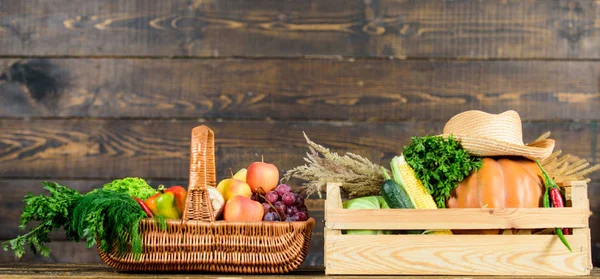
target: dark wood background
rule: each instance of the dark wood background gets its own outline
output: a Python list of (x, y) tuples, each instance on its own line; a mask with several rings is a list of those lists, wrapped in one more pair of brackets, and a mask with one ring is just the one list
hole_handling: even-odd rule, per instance
[[(522, 116), (526, 143), (549, 130), (559, 149), (596, 164), (600, 158), (597, 123), (600, 117), (600, 1), (480, 1), (474, 0), (444, 1), (330, 0), (326, 1), (158, 0), (105, 1), (61, 0), (0, 0), (0, 217), (0, 241), (14, 237), (26, 192), (41, 193), (40, 180), (57, 181), (85, 192), (117, 177), (142, 176), (154, 184), (187, 183), (190, 129), (203, 123), (215, 130), (219, 180), (228, 174), (228, 168), (239, 169), (263, 156), (284, 171), (301, 164), (306, 150), (302, 130), (312, 139), (341, 153), (351, 151), (368, 157), (373, 161), (384, 165), (407, 144), (411, 136), (440, 133), (445, 121), (455, 114), (472, 108), (497, 113), (513, 108)], [(0, 262), (101, 262), (95, 250), (64, 240), (64, 235), (56, 232), (50, 258), (28, 255), (19, 261), (11, 253), (0, 251)], [(323, 266), (323, 201), (315, 198), (306, 202), (318, 222), (305, 266)], [(600, 264), (600, 220), (596, 214), (590, 218), (595, 264)], [(592, 210), (600, 213), (599, 173), (595, 173), (589, 191)]]

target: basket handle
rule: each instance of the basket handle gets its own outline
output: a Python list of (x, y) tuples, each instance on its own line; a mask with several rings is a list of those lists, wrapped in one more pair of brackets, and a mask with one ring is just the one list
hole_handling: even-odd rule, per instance
[(185, 209), (183, 213), (182, 220), (188, 220), (215, 221), (212, 205), (209, 195), (208, 186), (216, 186), (216, 175), (214, 145), (214, 134), (212, 130), (205, 125), (201, 125), (192, 129), (191, 135), (190, 158), (190, 168), (188, 190), (186, 201)]

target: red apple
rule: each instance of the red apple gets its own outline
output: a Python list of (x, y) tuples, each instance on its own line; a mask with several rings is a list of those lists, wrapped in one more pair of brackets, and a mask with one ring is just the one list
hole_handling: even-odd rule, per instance
[(250, 187), (253, 192), (257, 192), (258, 189), (262, 189), (261, 192), (263, 194), (275, 189), (278, 184), (279, 180), (279, 173), (278, 169), (275, 165), (262, 162), (253, 162), (247, 169), (246, 182)]

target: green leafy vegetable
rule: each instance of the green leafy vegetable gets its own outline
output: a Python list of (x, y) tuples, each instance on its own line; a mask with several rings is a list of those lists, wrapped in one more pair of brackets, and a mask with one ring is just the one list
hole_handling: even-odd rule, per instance
[[(343, 208), (348, 209), (388, 209), (390, 208), (382, 196), (367, 196), (348, 200), (343, 203)], [(391, 231), (375, 230), (347, 230), (345, 234), (360, 235), (368, 235), (387, 234), (391, 234)]]
[[(51, 241), (47, 235), (51, 232), (65, 226), (69, 223), (71, 217), (70, 215), (75, 203), (82, 195), (77, 191), (53, 182), (42, 182), (43, 188), (50, 192), (49, 196), (40, 195), (36, 197), (30, 193), (24, 197), (24, 201), (25, 205), (24, 210), (20, 217), (19, 230), (25, 230), (30, 221), (40, 221), (39, 225), (23, 235), (19, 235), (14, 239), (5, 242), (1, 245), (6, 252), (9, 248), (13, 250), (16, 256), (20, 258), (25, 254), (25, 247), (29, 246), (30, 250), (36, 255), (38, 251), (41, 255), (48, 257), (50, 250), (45, 244)], [(73, 234), (67, 230), (67, 239), (73, 239)]]
[(146, 217), (146, 214), (136, 201), (127, 194), (111, 190), (102, 189), (93, 191), (80, 198), (76, 203), (72, 213), (72, 219), (69, 225), (69, 230), (73, 232), (77, 240), (85, 238), (87, 247), (90, 248), (99, 240), (99, 249), (104, 252), (109, 252), (116, 240), (121, 255), (127, 251), (128, 243), (131, 243), (131, 251), (135, 256), (139, 256), (142, 251), (142, 240), (139, 231), (139, 221)]
[(450, 195), (451, 191), (474, 170), (479, 170), (482, 166), (482, 162), (480, 157), (475, 157), (468, 154), (452, 136), (445, 139), (440, 136), (425, 136), (423, 137), (411, 137), (412, 142), (404, 148), (403, 154), (407, 162), (414, 170), (416, 175), (421, 181), (436, 202), (438, 208), (445, 208), (446, 201)]
[[(43, 182), (43, 187), (51, 194), (35, 196), (29, 194), (24, 198), (25, 206), (20, 221), (19, 229), (24, 230), (31, 221), (40, 221), (39, 225), (25, 234), (3, 243), (2, 246), (5, 251), (13, 250), (16, 256), (20, 258), (25, 254), (25, 247), (29, 246), (34, 254), (39, 253), (48, 258), (50, 249), (44, 244), (50, 242), (49, 233), (62, 227), (66, 230), (67, 239), (77, 241), (85, 239), (88, 249), (97, 243), (102, 252), (109, 252), (116, 243), (121, 255), (130, 249), (134, 256), (138, 257), (142, 251), (142, 241), (139, 229), (139, 221), (146, 217), (146, 213), (130, 195), (139, 195), (144, 196), (152, 194), (148, 189), (154, 190), (142, 180), (127, 178), (122, 180), (117, 180), (102, 189), (96, 189), (86, 194), (82, 195), (77, 191), (53, 182)], [(166, 230), (166, 222), (164, 218), (155, 218), (156, 222), (160, 229)]]
[(133, 197), (137, 197), (143, 200), (156, 194), (158, 190), (156, 190), (149, 185), (147, 183), (144, 179), (131, 177), (126, 177), (128, 178), (118, 179), (104, 185), (103, 188), (105, 190), (111, 190), (116, 191), (121, 193), (125, 193)]
[(377, 199), (380, 205), (380, 208), (383, 209), (390, 209), (389, 205), (388, 205), (383, 196), (376, 196)]

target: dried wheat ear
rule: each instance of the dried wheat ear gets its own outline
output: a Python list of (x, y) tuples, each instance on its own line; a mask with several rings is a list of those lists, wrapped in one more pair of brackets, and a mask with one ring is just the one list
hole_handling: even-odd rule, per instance
[[(540, 162), (542, 166), (554, 180), (558, 184), (570, 181), (584, 181), (589, 182), (592, 180), (587, 177), (594, 172), (600, 170), (600, 165), (590, 166), (587, 160), (574, 158), (569, 154), (561, 156), (562, 150), (556, 150), (548, 157)], [(539, 136), (534, 142), (547, 138), (551, 135), (549, 131)]]
[(385, 180), (381, 166), (370, 161), (366, 158), (356, 154), (348, 152), (341, 156), (325, 147), (311, 141), (305, 133), (304, 136), (309, 146), (309, 151), (304, 159), (307, 165), (299, 166), (290, 170), (285, 173), (282, 181), (287, 181), (294, 177), (308, 182), (301, 186), (301, 191), (306, 197), (316, 193), (321, 199), (321, 194), (325, 186), (328, 182), (341, 182), (343, 191), (351, 198), (380, 194), (380, 186)]

